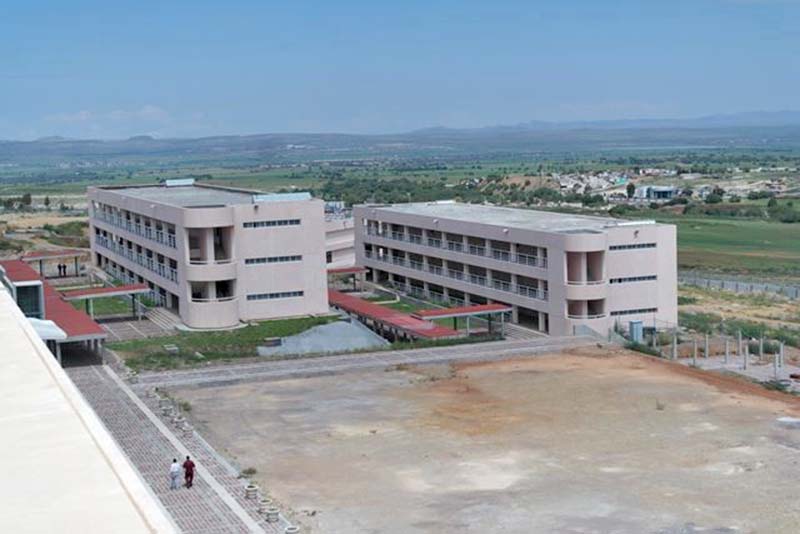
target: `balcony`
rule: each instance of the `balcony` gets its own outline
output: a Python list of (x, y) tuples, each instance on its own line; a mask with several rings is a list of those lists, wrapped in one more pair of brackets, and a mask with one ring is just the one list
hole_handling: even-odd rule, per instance
[(453, 252), (491, 258), (495, 260), (524, 265), (545, 269), (549, 266), (546, 257), (535, 256), (524, 254), (513, 254), (507, 251), (493, 249), (489, 250), (485, 247), (476, 245), (470, 245), (465, 249), (463, 242), (449, 240), (443, 243), (442, 239), (428, 237), (425, 241), (419, 234), (405, 234), (401, 232), (379, 233), (373, 229), (368, 229), (364, 235), (380, 238), (411, 243), (437, 249), (444, 249)]
[(520, 295), (524, 297), (547, 302), (549, 296), (547, 290), (540, 289), (519, 284), (516, 285), (502, 280), (493, 280), (491, 286), (486, 277), (465, 272), (461, 270), (449, 269), (445, 272), (443, 267), (428, 265), (427, 272), (422, 262), (387, 255), (383, 256), (377, 256), (371, 251), (364, 251), (364, 257), (370, 260), (387, 263), (428, 273), (445, 278), (449, 278), (473, 285), (484, 287), (488, 286), (494, 289)]
[(116, 216), (99, 211), (95, 211), (92, 218), (99, 220), (126, 231), (132, 234), (140, 236), (146, 239), (160, 243), (172, 248), (177, 248), (176, 235), (170, 231), (165, 232), (162, 230), (153, 231), (153, 227), (146, 224), (144, 226), (129, 219), (124, 219), (120, 216)]

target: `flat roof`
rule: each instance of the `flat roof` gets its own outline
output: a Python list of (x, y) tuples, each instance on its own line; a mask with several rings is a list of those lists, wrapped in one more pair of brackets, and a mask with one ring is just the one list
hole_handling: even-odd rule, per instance
[(240, 190), (218, 186), (206, 185), (173, 185), (159, 184), (159, 185), (99, 188), (101, 189), (148, 201), (188, 208), (197, 207), (224, 206), (268, 202), (297, 201), (308, 200), (312, 197), (307, 193), (265, 193), (254, 191)]
[(425, 319), (444, 318), (475, 316), (485, 314), (494, 314), (512, 311), (512, 307), (507, 305), (493, 303), (495, 304), (484, 304), (447, 308), (418, 310), (411, 315), (413, 316)]
[(176, 531), (170, 519), (101, 422), (38, 336), (9, 293), (0, 287), (0, 337), (3, 347), (0, 363), (0, 425), (8, 439), (0, 439), (0, 456), (3, 460), (3, 475), (0, 479), (0, 532), (16, 533), (51, 532), (106, 532), (138, 534), (148, 532), (170, 533)]
[(86, 255), (90, 253), (90, 250), (84, 249), (56, 249), (54, 250), (45, 250), (31, 251), (23, 255), (21, 259), (25, 261), (32, 261), (52, 259), (78, 257)]
[(403, 331), (415, 337), (432, 339), (454, 337), (459, 335), (457, 331), (431, 322), (416, 318), (404, 313), (349, 295), (333, 290), (328, 291), (330, 304), (364, 317), (376, 320)]
[(28, 282), (37, 280), (42, 282), (44, 299), (44, 318), (52, 321), (68, 335), (67, 342), (98, 338), (107, 338), (107, 332), (88, 315), (63, 299), (62, 295), (51, 286), (47, 281), (43, 280), (30, 265), (21, 260), (0, 261), (0, 266), (5, 270), (7, 278), (13, 283)]
[(573, 233), (584, 231), (599, 231), (622, 225), (653, 224), (653, 221), (630, 221), (605, 217), (572, 214), (549, 211), (534, 210), (477, 204), (470, 204), (451, 201), (437, 201), (439, 202), (411, 203), (386, 205), (362, 206), (366, 208), (444, 219), (546, 232)]
[(151, 290), (146, 284), (129, 284), (127, 285), (89, 288), (66, 291), (62, 291), (61, 294), (65, 300), (82, 300), (100, 297), (125, 296), (147, 293)]

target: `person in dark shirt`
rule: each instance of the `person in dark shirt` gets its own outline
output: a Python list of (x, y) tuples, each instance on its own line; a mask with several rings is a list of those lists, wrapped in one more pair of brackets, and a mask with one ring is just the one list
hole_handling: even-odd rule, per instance
[(185, 486), (188, 488), (192, 487), (194, 475), (195, 465), (187, 454), (186, 460), (183, 464), (185, 482)]

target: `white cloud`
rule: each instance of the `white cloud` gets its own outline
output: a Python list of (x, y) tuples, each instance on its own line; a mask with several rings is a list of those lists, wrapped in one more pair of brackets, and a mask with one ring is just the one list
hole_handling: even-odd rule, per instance
[(168, 112), (161, 108), (155, 105), (147, 104), (138, 109), (131, 110), (117, 109), (107, 112), (98, 112), (87, 110), (82, 110), (75, 112), (66, 112), (50, 115), (45, 117), (45, 121), (49, 122), (64, 123), (81, 123), (111, 121), (146, 121), (165, 122), (169, 120), (170, 116)]

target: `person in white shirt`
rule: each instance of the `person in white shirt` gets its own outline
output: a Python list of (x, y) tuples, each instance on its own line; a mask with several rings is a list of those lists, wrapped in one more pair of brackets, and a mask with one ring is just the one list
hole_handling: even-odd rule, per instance
[(170, 489), (174, 490), (179, 488), (180, 483), (181, 465), (176, 461), (178, 460), (174, 458), (169, 470), (170, 478), (170, 483), (171, 481)]

